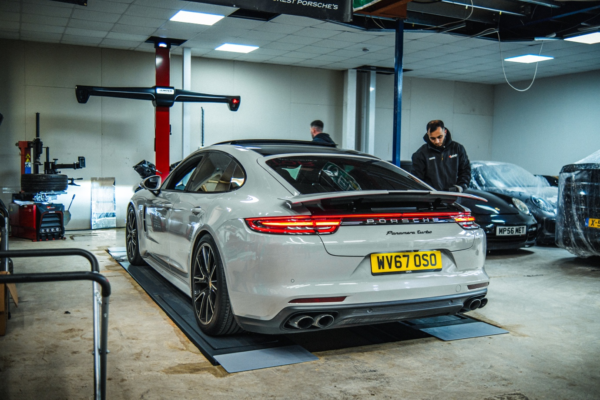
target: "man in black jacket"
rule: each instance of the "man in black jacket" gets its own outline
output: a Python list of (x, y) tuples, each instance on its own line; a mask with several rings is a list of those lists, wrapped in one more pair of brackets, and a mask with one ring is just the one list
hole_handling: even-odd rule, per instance
[(449, 130), (445, 128), (443, 121), (439, 120), (432, 120), (427, 125), (427, 132), (424, 138), (425, 144), (418, 149), (412, 156), (412, 162), (413, 174), (437, 190), (458, 192), (462, 192), (468, 188), (471, 177), (471, 173), (470, 162), (465, 149), (461, 144), (452, 140), (451, 134)]
[(311, 122), (310, 127), (310, 132), (314, 142), (332, 144), (336, 144), (327, 133), (323, 133), (324, 123), (320, 120), (316, 120)]

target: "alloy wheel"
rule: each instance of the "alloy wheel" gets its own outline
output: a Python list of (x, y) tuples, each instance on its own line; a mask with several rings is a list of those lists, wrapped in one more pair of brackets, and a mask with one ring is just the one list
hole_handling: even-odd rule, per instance
[(137, 233), (136, 218), (134, 209), (130, 207), (128, 212), (126, 230), (126, 240), (127, 252), (130, 260), (134, 259), (137, 253), (136, 252), (138, 244), (137, 241)]
[(214, 319), (218, 288), (217, 287), (217, 261), (212, 247), (207, 243), (203, 243), (196, 253), (193, 264), (193, 297), (195, 312), (198, 320), (202, 325), (207, 325)]

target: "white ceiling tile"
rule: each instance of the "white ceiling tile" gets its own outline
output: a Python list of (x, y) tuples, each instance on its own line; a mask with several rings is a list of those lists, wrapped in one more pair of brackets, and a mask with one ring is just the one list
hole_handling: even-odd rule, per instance
[(99, 44), (103, 40), (100, 37), (84, 36), (68, 35), (64, 34), (61, 43), (66, 44), (72, 44), (81, 45), (94, 46)]
[(54, 17), (32, 14), (22, 14), (21, 18), (21, 22), (25, 23), (38, 24), (50, 25), (57, 26), (66, 26), (69, 20), (68, 18), (58, 17)]
[(138, 44), (148, 39), (148, 36), (144, 35), (139, 35), (123, 33), (115, 32), (109, 32), (106, 36), (106, 40), (110, 40), (114, 39), (124, 41), (134, 41)]
[(364, 53), (356, 51), (340, 50), (334, 50), (329, 53), (330, 55), (348, 58), (360, 56)]
[(18, 21), (3, 21), (0, 25), (0, 29), (4, 30), (5, 31), (14, 31), (18, 32), (21, 28), (21, 23)]
[(295, 35), (300, 36), (304, 36), (324, 39), (333, 36), (337, 35), (338, 33), (334, 31), (320, 29), (318, 28), (308, 27), (310, 28), (305, 28), (296, 32), (295, 31)]
[(130, 7), (129, 4), (120, 2), (102, 0), (100, 1), (88, 1), (87, 9), (91, 11), (95, 11), (113, 13), (122, 13), (126, 11)]
[(389, 35), (387, 36), (381, 36), (374, 38), (368, 40), (363, 43), (367, 44), (370, 44), (384, 46), (388, 47), (389, 46), (395, 46), (395, 36), (393, 35)]
[(149, 7), (134, 5), (130, 5), (127, 9), (124, 14), (127, 15), (131, 15), (140, 17), (160, 19), (164, 20), (168, 20), (176, 14), (177, 10), (153, 7)]
[(366, 48), (369, 52), (384, 51), (388, 51), (392, 56), (394, 53), (394, 49), (389, 47), (371, 44), (361, 43), (356, 43), (345, 47), (346, 50), (359, 50), (361, 51)]
[(316, 55), (313, 53), (308, 53), (300, 51), (292, 51), (287, 53), (284, 55), (291, 57), (306, 59), (311, 59), (315, 57)]
[(106, 22), (114, 23), (118, 21), (121, 15), (122, 14), (100, 12), (78, 9), (74, 9), (71, 17), (75, 19), (89, 20), (93, 21)]
[(331, 48), (322, 47), (316, 46), (311, 46), (306, 46), (299, 49), (297, 50), (309, 53), (320, 54), (327, 54), (331, 52)]
[(376, 39), (378, 38), (374, 38), (369, 35), (349, 32), (343, 32), (329, 38), (332, 40), (336, 40), (345, 42), (358, 43), (364, 42), (368, 40)]
[(362, 54), (364, 55), (360, 56), (363, 57), (368, 58), (374, 60), (383, 60), (388, 59), (390, 58), (389, 54), (386, 53), (388, 52), (367, 52)]
[(250, 30), (235, 36), (244, 36), (248, 38), (254, 39), (267, 40), (273, 41), (278, 40), (286, 36), (285, 34), (281, 33), (268, 32), (256, 30)]
[(327, 39), (317, 42), (313, 44), (320, 47), (326, 47), (334, 49), (345, 49), (347, 45), (347, 42), (337, 41)]
[(144, 35), (150, 37), (154, 32), (156, 28), (146, 27), (135, 26), (120, 24), (114, 24), (114, 25), (111, 31), (116, 32), (134, 34)]
[(21, 18), (21, 14), (18, 12), (7, 12), (3, 11), (1, 12), (0, 13), (0, 24), (1, 27), (4, 21), (16, 22), (20, 22)]
[(323, 24), (323, 21), (311, 18), (306, 17), (287, 15), (283, 14), (271, 20), (272, 22), (284, 24), (303, 26), (303, 27), (316, 26)]
[(181, 31), (161, 29), (157, 29), (152, 36), (158, 36), (156, 37), (166, 38), (186, 40), (194, 38), (199, 35), (195, 32)]
[[(22, 4), (22, 12), (28, 14), (35, 14), (48, 16), (53, 17), (63, 17), (67, 18), (71, 16), (73, 6), (69, 7), (57, 7), (53, 5), (29, 4)], [(49, 4), (49, 1), (44, 3)]]
[(277, 42), (273, 42), (264, 46), (264, 48), (279, 50), (285, 50), (290, 51), (299, 49), (303, 47), (305, 47), (304, 46), (300, 44), (286, 43)]
[(302, 30), (306, 28), (301, 26), (293, 25), (280, 24), (272, 22), (268, 22), (256, 28), (256, 30), (284, 34), (291, 34)]
[(105, 38), (108, 32), (104, 31), (98, 31), (82, 29), (74, 28), (66, 28), (65, 32), (65, 35), (79, 36), (86, 37), (86, 36), (98, 38)]
[(288, 35), (281, 38), (279, 41), (285, 43), (294, 43), (298, 44), (309, 45), (318, 41), (322, 39), (304, 36), (300, 36), (293, 34), (292, 35)]
[(50, 33), (63, 33), (65, 29), (64, 27), (54, 26), (35, 24), (30, 24), (22, 23), (20, 27), (21, 31), (45, 32)]
[(346, 57), (336, 56), (328, 54), (324, 54), (326, 55), (317, 55), (314, 59), (329, 63), (343, 61), (349, 59)]
[(347, 32), (355, 32), (359, 30), (356, 28), (341, 24), (328, 22), (326, 22), (318, 26), (321, 29), (333, 30), (335, 31), (342, 32), (346, 31)]
[(118, 21), (119, 24), (132, 25), (137, 26), (160, 28), (165, 22), (164, 20), (140, 17), (128, 15), (123, 15)]
[(261, 49), (257, 49), (256, 52), (267, 55), (275, 56), (279, 56), (284, 54), (290, 51), (285, 50), (277, 49), (259, 48)]
[(265, 24), (265, 21), (252, 20), (248, 19), (231, 17), (227, 17), (217, 22), (213, 27), (217, 27), (221, 29), (244, 29), (246, 30), (255, 29)]
[(67, 27), (83, 29), (89, 29), (103, 31), (110, 31), (114, 28), (115, 24), (107, 22), (100, 22), (83, 20), (75, 19), (70, 19), (67, 25)]
[(269, 55), (263, 54), (257, 54), (256, 52), (252, 52), (250, 53), (241, 55), (241, 56), (237, 59), (241, 61), (254, 62), (264, 62), (274, 57)]
[(21, 9), (20, 10), (21, 5), (20, 2), (14, 1), (3, 1), (1, 2), (0, 3), (0, 14), (3, 13), (7, 13), (11, 12), (16, 13), (20, 13)]
[(100, 44), (101, 47), (115, 48), (124, 49), (134, 49), (139, 45), (139, 41), (132, 41), (112, 39), (104, 39)]
[(20, 38), (21, 40), (30, 41), (42, 42), (53, 43), (59, 43), (63, 34), (51, 33), (33, 32), (25, 31), (21, 33)]
[[(18, 40), (20, 37), (19, 33), (15, 31), (8, 31), (0, 30), (0, 38)], [(28, 39), (24, 39), (22, 40), (26, 40)]]

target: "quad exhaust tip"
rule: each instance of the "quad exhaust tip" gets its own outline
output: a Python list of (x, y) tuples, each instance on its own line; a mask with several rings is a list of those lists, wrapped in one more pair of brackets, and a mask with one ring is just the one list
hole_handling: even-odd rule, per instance
[(488, 299), (484, 297), (482, 298), (475, 298), (467, 300), (463, 305), (464, 309), (471, 311), (481, 308), (485, 307), (488, 303)]
[(330, 314), (320, 314), (316, 316), (305, 315), (301, 314), (302, 315), (297, 315), (289, 319), (287, 324), (294, 328), (304, 330), (313, 327), (320, 329), (326, 328), (330, 326), (334, 323), (335, 317)]

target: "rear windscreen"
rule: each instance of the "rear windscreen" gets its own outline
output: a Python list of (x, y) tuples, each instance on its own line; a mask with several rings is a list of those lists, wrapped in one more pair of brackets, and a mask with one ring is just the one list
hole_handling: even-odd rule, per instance
[(295, 157), (284, 157), (272, 159), (265, 163), (274, 170), (302, 194), (309, 194), (344, 191), (379, 190), (429, 190), (426, 186), (402, 170), (388, 163), (379, 160), (363, 159), (346, 157), (308, 156), (299, 156)]

